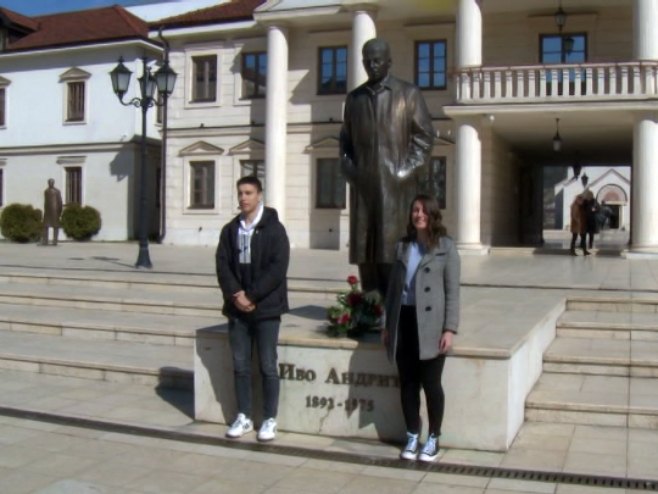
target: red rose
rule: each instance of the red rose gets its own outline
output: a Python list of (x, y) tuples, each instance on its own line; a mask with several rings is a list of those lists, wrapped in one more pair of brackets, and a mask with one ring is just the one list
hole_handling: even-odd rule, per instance
[(349, 275), (347, 279), (347, 283), (351, 286), (352, 286), (356, 285), (359, 281), (357, 277), (353, 275)]
[(347, 302), (350, 307), (354, 307), (362, 302), (363, 298), (362, 294), (357, 292), (351, 292), (353, 293), (349, 293), (347, 298)]
[(338, 321), (338, 323), (342, 325), (346, 324), (350, 321), (351, 317), (349, 313), (345, 313), (343, 314), (342, 314)]

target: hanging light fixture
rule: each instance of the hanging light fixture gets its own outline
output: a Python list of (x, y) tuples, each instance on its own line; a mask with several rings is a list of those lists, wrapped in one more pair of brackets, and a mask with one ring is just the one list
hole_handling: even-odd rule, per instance
[(560, 0), (558, 10), (554, 14), (554, 19), (560, 33), (561, 33), (567, 21), (567, 13), (563, 10), (562, 5), (562, 1)]
[(561, 151), (563, 142), (562, 141), (559, 131), (559, 118), (556, 118), (556, 132), (554, 136), (552, 141), (553, 145), (553, 149), (556, 153), (557, 152)]
[[(563, 29), (566, 24), (568, 16), (566, 12), (562, 9), (562, 1), (560, 0), (559, 3), (558, 10), (554, 14), (554, 19), (560, 35), (562, 35)], [(562, 49), (564, 54), (569, 55), (573, 52), (574, 45), (575, 41), (573, 37), (569, 36), (565, 37), (561, 36)]]
[(573, 51), (575, 42), (574, 38), (570, 36), (565, 36), (562, 40), (564, 51), (565, 54), (570, 55)]
[(584, 188), (586, 188), (589, 180), (589, 178), (586, 173), (583, 173), (582, 177), (581, 175), (581, 182)]

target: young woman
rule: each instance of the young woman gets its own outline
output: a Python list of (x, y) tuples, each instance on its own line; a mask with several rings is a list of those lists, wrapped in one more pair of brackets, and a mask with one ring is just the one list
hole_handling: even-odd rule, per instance
[[(390, 278), (386, 301), (386, 325), (383, 336), (389, 359), (396, 362), (400, 378), (401, 400), (407, 432), (407, 443), (400, 456), (407, 460), (433, 461), (438, 457), (440, 435), (444, 409), (444, 395), (441, 383), (441, 377), (446, 355), (452, 345), (453, 336), (457, 331), (459, 319), (460, 261), (457, 250), (442, 224), (440, 210), (436, 199), (422, 194), (415, 197), (411, 204), (406, 236), (397, 243), (395, 259)], [(421, 450), (419, 438), (421, 425), (420, 416), (420, 391), (421, 385), (425, 393), (427, 403), (429, 423), (429, 435)]]

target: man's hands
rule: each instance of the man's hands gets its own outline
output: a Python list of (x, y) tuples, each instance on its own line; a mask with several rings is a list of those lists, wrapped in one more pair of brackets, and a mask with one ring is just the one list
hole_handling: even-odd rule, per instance
[(239, 310), (243, 312), (252, 312), (255, 308), (255, 304), (248, 299), (243, 289), (233, 295), (233, 300), (234, 304), (237, 308)]

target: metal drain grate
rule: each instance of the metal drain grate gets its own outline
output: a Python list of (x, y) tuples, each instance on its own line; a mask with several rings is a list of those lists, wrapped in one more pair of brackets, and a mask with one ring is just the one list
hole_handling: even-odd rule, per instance
[(458, 475), (564, 484), (650, 491), (658, 491), (658, 480), (641, 479), (546, 471), (513, 469), (498, 467), (476, 466), (445, 463), (422, 463), (342, 452), (332, 452), (307, 449), (288, 445), (240, 442), (220, 437), (205, 436), (188, 432), (176, 431), (106, 422), (101, 420), (72, 417), (49, 413), (0, 406), (0, 415), (90, 429), (164, 439), (227, 447), (244, 450), (264, 452), (331, 461), (337, 461), (357, 464)]

